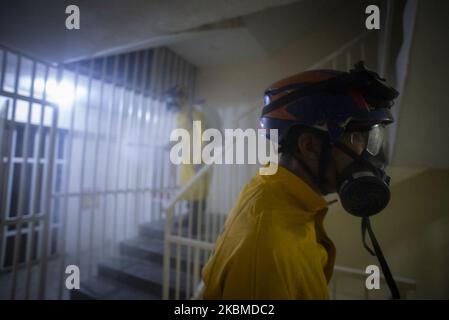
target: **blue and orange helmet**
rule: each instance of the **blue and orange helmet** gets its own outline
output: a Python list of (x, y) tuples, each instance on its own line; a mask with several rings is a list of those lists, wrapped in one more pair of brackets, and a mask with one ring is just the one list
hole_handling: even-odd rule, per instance
[(337, 140), (344, 131), (355, 130), (365, 130), (377, 124), (388, 124), (394, 121), (390, 110), (398, 93), (395, 89), (384, 84), (385, 79), (380, 78), (377, 73), (367, 70), (361, 60), (348, 72), (332, 70), (313, 70), (300, 73), (277, 82), (272, 85), (264, 92), (264, 105), (260, 122), (263, 129), (278, 129), (279, 142), (285, 138), (290, 128), (297, 125), (312, 127), (328, 133), (331, 142)]

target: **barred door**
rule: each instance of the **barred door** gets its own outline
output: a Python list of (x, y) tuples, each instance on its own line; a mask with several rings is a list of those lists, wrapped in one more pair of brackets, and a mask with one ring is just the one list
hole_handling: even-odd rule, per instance
[[(48, 79), (50, 72), (50, 65), (5, 48), (1, 48), (0, 91), (0, 227), (0, 269), (2, 273), (0, 285), (3, 298), (16, 298), (17, 288), (31, 282), (31, 274), (25, 270), (30, 270), (32, 265), (38, 265), (39, 270), (45, 270), (48, 257), (57, 252), (54, 244), (58, 226), (57, 218), (50, 218), (51, 192), (53, 188), (54, 160), (56, 142), (58, 106), (47, 99), (46, 90), (37, 79)], [(45, 272), (39, 272), (37, 290), (41, 291), (45, 282)], [(9, 271), (9, 278), (3, 275), (4, 271)], [(19, 285), (19, 273), (23, 274)], [(54, 245), (47, 246), (50, 241)]]

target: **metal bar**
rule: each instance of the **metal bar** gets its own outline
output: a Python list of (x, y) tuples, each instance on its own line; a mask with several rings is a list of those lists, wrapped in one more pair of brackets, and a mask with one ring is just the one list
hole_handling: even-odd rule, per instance
[[(192, 296), (196, 287), (198, 283), (199, 263), (200, 257), (200, 253), (198, 247), (194, 247), (193, 257), (194, 261), (193, 266), (193, 282), (192, 284), (190, 296)], [(196, 237), (197, 241), (200, 241), (200, 237), (201, 229), (200, 231), (201, 224), (200, 222), (202, 213), (200, 209), (201, 205), (201, 200), (197, 200), (196, 211)], [(198, 195), (197, 199), (201, 199), (201, 185), (202, 181), (201, 180), (197, 182), (199, 184), (200, 188), (197, 189), (197, 193)]]
[[(137, 120), (137, 108), (135, 100), (136, 100), (136, 90), (138, 77), (139, 61), (139, 56), (137, 52), (135, 54), (134, 68), (134, 72), (131, 90), (130, 93), (130, 99), (129, 106), (128, 113), (127, 124), (128, 122), (126, 138), (131, 140), (134, 127), (133, 122), (134, 115)], [(128, 230), (128, 218), (129, 194), (125, 194), (125, 217), (123, 226), (124, 230), (124, 237), (127, 238)], [(130, 161), (129, 157), (127, 157), (125, 173), (126, 185), (128, 189), (130, 186)], [(130, 154), (134, 157), (134, 151)]]
[[(112, 81), (111, 96), (109, 106), (109, 110), (107, 130), (107, 135), (106, 133), (107, 141), (106, 153), (105, 166), (105, 170), (104, 189), (106, 190), (108, 186), (108, 181), (111, 161), (110, 160), (112, 157), (111, 153), (112, 151), (111, 144), (112, 138), (111, 136), (113, 120), (114, 111), (115, 99), (117, 92), (117, 83), (119, 60), (119, 56), (115, 54), (114, 59), (114, 63)], [(105, 229), (107, 224), (108, 216), (106, 213), (108, 201), (108, 193), (103, 194), (104, 198), (104, 203), (102, 215), (102, 256), (104, 256), (104, 252), (106, 231)]]
[(20, 223), (27, 223), (41, 220), (45, 218), (45, 214), (41, 214), (37, 215), (34, 215), (26, 217), (21, 217), (20, 219), (16, 218), (12, 219), (2, 220), (1, 224), (5, 226), (14, 225)]
[[(153, 135), (156, 141), (158, 137), (159, 127), (157, 123), (160, 117), (160, 111), (161, 105), (160, 101), (161, 97), (161, 93), (163, 89), (163, 84), (165, 67), (164, 64), (166, 59), (165, 50), (162, 48), (157, 48), (156, 51), (157, 60), (156, 64), (157, 68), (157, 73), (154, 90), (154, 100)], [(151, 178), (152, 182), (151, 184), (153, 189), (157, 189), (158, 160), (159, 158), (157, 153), (153, 153), (152, 162), (152, 176)], [(155, 200), (159, 194), (156, 191), (152, 196), (151, 210), (152, 214), (152, 220), (161, 220), (161, 212), (157, 210), (158, 206)]]
[(9, 165), (7, 182), (6, 193), (6, 202), (5, 207), (6, 205), (5, 214), (7, 220), (11, 214), (11, 209), (12, 187), (13, 180), (14, 166), (14, 162), (10, 161), (11, 157), (12, 153), (13, 154), (16, 147), (17, 141), (17, 132), (13, 130), (12, 135), (12, 141), (10, 151), (10, 155), (8, 158), (8, 165)]
[[(147, 108), (146, 107), (144, 111), (144, 91), (148, 83), (148, 79), (147, 75), (148, 71), (148, 64), (149, 54), (147, 49), (143, 55), (143, 72), (141, 82), (141, 95), (139, 96), (140, 100), (140, 106), (139, 110), (140, 114), (139, 125), (137, 131), (138, 133), (137, 138), (139, 142), (140, 147), (137, 148), (136, 180), (136, 188), (142, 188), (143, 161), (142, 156), (142, 148), (143, 138), (148, 136), (143, 134), (145, 131), (145, 116)], [(141, 197), (140, 193), (135, 193), (135, 221), (134, 232), (137, 233), (138, 225), (141, 221), (141, 209), (143, 197)]]
[[(18, 88), (20, 72), (21, 64), (21, 57), (19, 54), (17, 57), (17, 61), (15, 73), (14, 93), (18, 93)], [(15, 294), (17, 265), (14, 267), (13, 265), (12, 276), (11, 286), (10, 293), (10, 299), (15, 299)], [(12, 115), (11, 128), (10, 130), (15, 133), (15, 122), (17, 103), (17, 98), (13, 95)], [(15, 148), (10, 150), (10, 157), (8, 157), (8, 161), (12, 164), (11, 157), (15, 152)], [(8, 196), (7, 200), (9, 204), (11, 201), (11, 196)], [(12, 184), (12, 178), (11, 176), (8, 182)], [(10, 194), (10, 185), (8, 185), (8, 194)], [(6, 214), (11, 214), (9, 207)]]
[(191, 179), (177, 191), (177, 192), (165, 206), (165, 210), (167, 210), (173, 206), (176, 205), (174, 204), (187, 194), (185, 193), (189, 192), (192, 185), (196, 183), (198, 180), (202, 179), (205, 174), (210, 170), (212, 165), (210, 164), (205, 164), (195, 175), (192, 179)]
[[(74, 135), (74, 126), (77, 103), (76, 102), (76, 93), (78, 88), (79, 72), (80, 66), (78, 62), (75, 66), (74, 81), (74, 86), (75, 98), (72, 103), (71, 109), (69, 135), (67, 138), (67, 157), (64, 176), (64, 192), (67, 193), (69, 192), (69, 179), (72, 167), (72, 154)], [(60, 266), (59, 277), (58, 298), (62, 299), (63, 294), (65, 271), (65, 265), (67, 254), (66, 250), (67, 226), (68, 204), (69, 200), (68, 197), (64, 197), (62, 214), (62, 228), (60, 246), (60, 251), (62, 252)]]
[(52, 124), (50, 131), (49, 152), (47, 157), (48, 161), (48, 167), (45, 186), (44, 190), (48, 193), (44, 196), (44, 209), (43, 211), (46, 215), (44, 220), (43, 231), (42, 230), (43, 239), (41, 256), (41, 260), (40, 279), (38, 287), (38, 298), (42, 300), (45, 296), (46, 285), (47, 265), (47, 257), (49, 229), (50, 208), (51, 204), (51, 193), (53, 189), (51, 183), (52, 183), (52, 179), (54, 163), (54, 156), (56, 131), (58, 118), (58, 109), (54, 109), (52, 112), (53, 119)]
[[(166, 59), (167, 57), (165, 71), (163, 79), (163, 91), (167, 90), (170, 86), (170, 83), (172, 79), (172, 74), (173, 68), (172, 70), (173, 55), (170, 50), (164, 49), (166, 52)], [(162, 100), (159, 107), (160, 113), (159, 120), (160, 118), (160, 124), (158, 127), (158, 138), (162, 140), (165, 129), (165, 119), (166, 121), (165, 112), (165, 104)], [(158, 188), (162, 188), (163, 184), (163, 178), (164, 158), (164, 154), (162, 151), (158, 156), (159, 167), (156, 171), (157, 175), (157, 184), (156, 184)], [(159, 214), (162, 215), (162, 202), (157, 203), (158, 209)], [(160, 194), (161, 199), (163, 199), (163, 193)]]
[[(190, 245), (187, 248), (187, 257), (186, 278), (186, 293), (187, 297), (185, 298), (190, 298), (191, 284), (191, 254), (192, 254)], [(187, 238), (189, 239), (193, 239), (192, 236), (192, 222), (193, 210), (192, 201), (189, 201), (188, 210), (188, 215), (187, 234)]]
[(4, 49), (2, 51), (2, 58), (3, 56), (2, 63), (2, 72), (0, 76), (0, 91), (3, 91), (4, 81), (6, 74), (7, 58), (7, 54), (8, 50)]
[(153, 191), (172, 191), (178, 188), (171, 187), (167, 187), (165, 188), (158, 189), (146, 188), (132, 188), (128, 189), (108, 190), (99, 190), (95, 192), (88, 192), (90, 191), (82, 192), (67, 192), (69, 193), (61, 192), (57, 192), (53, 193), (52, 197), (54, 198), (77, 197), (85, 195), (89, 195), (93, 194), (100, 195), (109, 195), (131, 193), (139, 192), (140, 193), (145, 193)]
[[(204, 198), (200, 201), (199, 205), (200, 209), (200, 213), (198, 219), (198, 225), (197, 229), (198, 231), (198, 235), (197, 239), (200, 240), (206, 240), (205, 232), (204, 234), (203, 231), (203, 224), (202, 220), (204, 215), (205, 225), (207, 229), (208, 222), (206, 218), (206, 208), (207, 194), (207, 190), (205, 190), (205, 182), (202, 181), (201, 180), (200, 186), (200, 190), (202, 197), (204, 194)], [(201, 265), (205, 264), (206, 255), (206, 251), (201, 251), (200, 254), (199, 258), (202, 262), (201, 261)], [(203, 178), (206, 182), (208, 178), (208, 176), (207, 175)], [(198, 278), (195, 284), (195, 288), (198, 284)]]
[(10, 46), (7, 46), (0, 43), (0, 48), (3, 48), (3, 50), (11, 52), (22, 56), (31, 60), (33, 60), (42, 64), (55, 67), (56, 65), (40, 59), (34, 57), (30, 55), (28, 55)]
[[(29, 223), (28, 234), (27, 248), (26, 265), (26, 276), (25, 295), (25, 299), (29, 299), (30, 290), (31, 270), (31, 263), (33, 256), (34, 247), (35, 227), (35, 223), (40, 220), (31, 219), (32, 223)], [(30, 217), (34, 219), (35, 213), (35, 200), (37, 173), (39, 169), (39, 162), (37, 161), (32, 162), (33, 167), (31, 183), (31, 198), (29, 202), (30, 204)], [(37, 142), (39, 138), (37, 132), (34, 137), (34, 159), (38, 158), (39, 149), (39, 145)]]
[(204, 212), (203, 212), (205, 208), (203, 208), (203, 204), (207, 200), (202, 198), (205, 192), (204, 188), (204, 184), (203, 180), (207, 179), (207, 175), (203, 177), (203, 179), (198, 182), (199, 184), (199, 192), (201, 200), (200, 199), (198, 205), (197, 222), (197, 240), (201, 240), (202, 236), (202, 220)]
[[(212, 213), (212, 233), (210, 241), (214, 241), (216, 238), (218, 234), (219, 224), (219, 212), (217, 211)], [(218, 209), (219, 207), (217, 204), (217, 198), (214, 191), (213, 193), (212, 191), (211, 203), (215, 205)], [(213, 175), (219, 175), (223, 168), (222, 166), (215, 170), (213, 171)], [(212, 182), (216, 182), (219, 180), (217, 179), (213, 180), (213, 179), (211, 179)]]
[[(4, 163), (3, 153), (4, 145), (5, 141), (8, 141), (7, 138), (9, 135), (7, 129), (9, 108), (10, 100), (6, 100), (4, 110), (0, 105), (0, 121), (5, 122), (0, 124), (0, 129), (3, 129), (0, 132), (0, 204), (4, 203), (3, 195), (5, 194), (4, 189), (3, 181), (6, 181), (6, 179), (3, 179), (4, 170), (4, 166), (3, 161)], [(2, 67), (0, 77), (0, 90), (2, 90), (5, 76), (6, 72), (7, 52), (4, 50), (2, 50)], [(2, 214), (4, 211), (2, 207), (0, 207), (0, 220), (3, 219)], [(1, 242), (3, 241), (2, 236), (2, 231), (0, 230), (0, 248), (1, 248)], [(4, 115), (4, 119), (1, 118), (2, 114)], [(2, 228), (0, 223), (0, 229)]]
[[(153, 168), (153, 164), (151, 162), (151, 157), (152, 157), (150, 145), (150, 139), (146, 139), (144, 154), (143, 158), (145, 159), (145, 168), (144, 173), (143, 188), (151, 188), (151, 172)], [(150, 96), (145, 98), (146, 109), (145, 116), (145, 124), (144, 137), (151, 137), (152, 135), (151, 117), (153, 112), (154, 100), (152, 97), (152, 93), (150, 92)], [(141, 209), (144, 213), (144, 218), (147, 222), (152, 220), (151, 211), (152, 195), (151, 191), (149, 194), (144, 196), (142, 200), (142, 207)], [(150, 91), (154, 82), (153, 80), (154, 76), (154, 70), (151, 66), (150, 76), (150, 80), (149, 89)], [(154, 52), (151, 56), (151, 65), (155, 64), (154, 63)]]
[[(0, 127), (4, 128), (4, 131), (1, 132), (0, 139), (0, 251), (0, 267), (3, 267), (3, 255), (5, 254), (5, 250), (3, 250), (4, 238), (4, 224), (3, 222), (6, 218), (7, 213), (5, 207), (2, 205), (5, 204), (7, 200), (6, 196), (7, 192), (5, 191), (7, 187), (7, 172), (5, 168), (3, 152), (4, 148), (4, 142), (9, 141), (8, 138), (12, 135), (7, 130), (6, 126), (8, 125), (8, 117), (10, 100), (6, 100), (4, 112), (5, 116), (4, 120), (0, 118), (0, 121), (4, 121), (4, 124), (0, 123)], [(0, 116), (2, 114), (0, 111)]]
[[(23, 159), (22, 157), (17, 157), (13, 156), (11, 158), (14, 163), (20, 163), (24, 160)], [(28, 164), (32, 164), (34, 163), (34, 159), (29, 158), (27, 162)], [(46, 163), (44, 159), (40, 159), (39, 158), (38, 163), (42, 164)], [(64, 162), (60, 160), (55, 159), (58, 164), (62, 164)]]
[[(95, 132), (94, 150), (93, 165), (93, 183), (92, 181), (93, 190), (97, 189), (98, 162), (99, 146), (99, 139), (102, 119), (104, 107), (104, 88), (106, 77), (107, 58), (105, 56), (102, 60), (102, 67), (100, 80), (100, 99), (98, 108), (97, 113), (97, 122)], [(92, 273), (94, 255), (93, 252), (94, 232), (95, 220), (95, 204), (91, 208), (90, 225), (89, 248), (89, 258), (88, 275), (90, 276)], [(94, 204), (97, 202), (98, 196), (94, 193), (92, 195)]]
[[(180, 299), (180, 291), (181, 279), (180, 275), (181, 269), (181, 244), (176, 244), (176, 293), (175, 299), (178, 300)], [(183, 217), (184, 219), (183, 212), (183, 206), (182, 208), (183, 203), (178, 202), (176, 206), (178, 210), (178, 233), (177, 235), (182, 237), (182, 231)], [(178, 84), (179, 82), (184, 89), (185, 85), (184, 81), (186, 73), (186, 62), (179, 60), (181, 63), (180, 71), (178, 75)], [(173, 184), (176, 186), (178, 181), (176, 172), (177, 166), (172, 166), (173, 170), (175, 171)], [(188, 299), (188, 294), (186, 291), (184, 299)], [(172, 128), (176, 125), (172, 124)]]
[(173, 207), (167, 211), (166, 217), (167, 215), (165, 226), (164, 246), (163, 269), (163, 286), (162, 299), (167, 300), (169, 299), (169, 295), (170, 293), (169, 289), (170, 279), (170, 258), (171, 254), (170, 249), (170, 238), (172, 225)]
[[(209, 210), (204, 210), (205, 220), (205, 227), (204, 240), (207, 241), (211, 241), (211, 232), (212, 227), (211, 223), (212, 221), (211, 217), (210, 210), (209, 211), (210, 205), (208, 208), (207, 204), (207, 200), (209, 199), (209, 191), (208, 191), (205, 197), (206, 204), (204, 208)], [(208, 184), (207, 185), (209, 189), (210, 190), (210, 186), (211, 176), (212, 171), (211, 169), (208, 178), (207, 176), (208, 182), (207, 180)]]
[[(161, 66), (160, 62), (162, 57), (160, 49), (155, 49), (154, 52), (153, 58), (152, 75), (151, 88), (150, 88), (152, 97), (151, 98), (151, 116), (149, 120), (150, 132), (149, 137), (155, 137), (156, 129), (157, 109), (158, 107), (157, 96), (160, 79), (159, 73)], [(150, 163), (151, 165), (149, 172), (150, 173), (149, 180), (150, 188), (154, 190), (155, 183), (156, 163), (156, 153), (152, 151)], [(156, 220), (155, 205), (155, 192), (151, 191), (150, 196), (150, 221)]]
[[(85, 106), (84, 129), (82, 140), (81, 161), (80, 178), (79, 189), (81, 193), (84, 187), (84, 183), (86, 156), (86, 144), (88, 128), (90, 109), (92, 90), (92, 83), (94, 67), (94, 60), (91, 60), (89, 64), (87, 101)], [(81, 268), (81, 248), (82, 244), (81, 242), (83, 214), (83, 210), (81, 206), (83, 202), (83, 197), (80, 197), (80, 200), (78, 212), (78, 218), (77, 241), (77, 266)]]
[[(9, 153), (5, 167), (8, 166), (7, 171), (6, 169), (7, 175), (4, 184), (6, 190), (4, 199), (5, 207), (4, 211), (5, 219), (6, 220), (10, 214), (11, 200), (10, 202), (12, 191), (12, 183), (14, 167), (14, 162), (10, 160), (13, 153), (16, 147), (16, 136), (17, 136), (16, 132), (10, 129), (11, 135), (11, 143)], [(3, 241), (1, 249), (2, 256), (1, 257), (1, 266), (4, 266), (4, 262), (6, 249), (6, 241)], [(0, 221), (0, 224), (3, 224), (3, 221)]]
[[(41, 191), (39, 202), (39, 210), (44, 216), (48, 213), (43, 212), (44, 204), (43, 206), (45, 196), (46, 184), (46, 179), (49, 168), (48, 165), (48, 159), (46, 158), (49, 153), (49, 138), (46, 132), (43, 137), (43, 146), (44, 144), (43, 152), (43, 156), (42, 154), (43, 159), (47, 159), (42, 163), (42, 180), (40, 185)], [(40, 244), (38, 247), (38, 252), (37, 256), (40, 257), (42, 251), (43, 235), (43, 229), (41, 222), (36, 229), (38, 239), (38, 244)]]
[[(117, 136), (117, 152), (116, 159), (117, 163), (116, 170), (115, 183), (116, 189), (119, 189), (120, 183), (121, 159), (122, 139), (119, 135), (124, 131), (124, 123), (123, 119), (125, 114), (125, 105), (126, 85), (129, 69), (129, 54), (126, 54), (124, 59), (123, 87), (120, 96), (120, 108), (118, 118), (118, 128), (119, 128)], [(118, 194), (115, 194), (114, 201), (114, 208), (112, 238), (113, 244), (112, 249), (114, 254), (116, 250), (117, 236), (117, 226), (118, 204)]]
[(1, 90), (0, 91), (0, 96), (3, 96), (8, 97), (14, 99), (18, 99), (23, 100), (30, 103), (43, 104), (54, 109), (58, 108), (58, 107), (57, 103), (52, 102), (41, 99), (28, 96), (17, 93), (12, 93), (7, 91)]
[(200, 250), (198, 247), (194, 247), (194, 259), (193, 278), (193, 282), (190, 295), (191, 297), (194, 293), (195, 289), (197, 286), (199, 282), (199, 273), (200, 271), (199, 266), (200, 254)]
[[(153, 137), (154, 129), (154, 125), (152, 125), (153, 120), (155, 115), (155, 107), (156, 101), (155, 97), (156, 81), (157, 77), (158, 63), (159, 51), (155, 49), (152, 54), (151, 68), (148, 104), (148, 109), (146, 117), (147, 134), (145, 135), (148, 137)], [(152, 181), (153, 173), (155, 169), (154, 162), (154, 151), (152, 153), (151, 142), (147, 142), (147, 146), (146, 159), (148, 159), (147, 165), (146, 180), (147, 188), (153, 188)], [(153, 194), (151, 190), (149, 196), (150, 197), (145, 197), (145, 202), (149, 204), (146, 210), (149, 214), (150, 221), (154, 221), (153, 212)]]
[[(176, 284), (175, 299), (178, 300), (180, 299), (180, 287), (181, 281), (180, 277), (181, 267), (181, 248), (180, 244), (176, 244)], [(178, 203), (175, 207), (177, 211), (178, 225), (177, 235), (182, 237), (182, 211), (180, 214), (180, 203)]]
[[(156, 220), (160, 220), (163, 218), (159, 203), (160, 203), (161, 199), (160, 185), (158, 184), (159, 178), (159, 172), (161, 164), (160, 157), (156, 152), (154, 160), (154, 189), (159, 190), (155, 193), (153, 201), (154, 212), (157, 216)], [(162, 110), (163, 107), (160, 101), (156, 101), (156, 122), (160, 122), (155, 125), (155, 136), (159, 138), (160, 133), (161, 129), (160, 127)]]
[[(180, 58), (174, 54), (172, 54), (172, 59), (170, 67), (169, 78), (170, 87), (172, 87), (179, 84), (180, 74), (180, 67), (179, 69)], [(171, 162), (167, 160), (169, 160), (169, 150), (164, 148), (164, 152), (160, 156), (165, 159), (162, 173), (163, 173), (163, 180), (161, 187), (167, 187), (171, 186)], [(163, 135), (163, 141), (168, 141), (172, 129), (171, 124), (171, 114), (164, 108), (164, 124), (162, 127), (164, 128)], [(164, 193), (162, 198), (168, 198), (170, 194)]]
[(213, 251), (214, 249), (215, 244), (210, 242), (202, 241), (197, 240), (189, 238), (173, 235), (169, 235), (170, 236), (166, 237), (170, 242), (190, 247), (196, 247), (203, 250), (209, 251)]
[[(25, 202), (25, 195), (26, 181), (28, 169), (28, 165), (27, 161), (29, 148), (28, 147), (30, 131), (30, 124), (32, 116), (32, 104), (33, 103), (29, 102), (28, 107), (28, 111), (27, 118), (23, 134), (22, 141), (22, 152), (21, 152), (23, 160), (19, 180), (18, 208), (17, 217), (20, 219), (22, 216), (24, 210)], [(12, 289), (11, 295), (12, 299), (15, 299), (16, 293), (17, 271), (19, 260), (20, 253), (19, 250), (22, 237), (21, 233), (22, 225), (21, 221), (19, 219), (19, 222), (16, 226), (16, 234), (14, 242), (13, 264), (12, 279)], [(34, 84), (36, 73), (36, 62), (33, 62), (31, 80), (31, 92), (30, 96), (34, 96)]]
[[(229, 170), (229, 165), (225, 165), (224, 167), (223, 174), (223, 183), (223, 187), (226, 192), (224, 193), (226, 196), (222, 198), (225, 198), (226, 200), (226, 204), (230, 203), (231, 200), (229, 190), (229, 175), (228, 173), (230, 169)], [(225, 207), (224, 214), (220, 215), (219, 228), (221, 230), (223, 229), (224, 221), (224, 217), (227, 211), (229, 211), (228, 208), (227, 204)]]

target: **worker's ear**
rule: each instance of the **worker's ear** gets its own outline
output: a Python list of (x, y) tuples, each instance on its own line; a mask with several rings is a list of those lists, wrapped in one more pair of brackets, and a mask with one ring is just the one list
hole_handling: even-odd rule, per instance
[(321, 142), (319, 138), (315, 135), (311, 133), (307, 132), (305, 132), (300, 135), (297, 140), (297, 145), (299, 153), (305, 158), (311, 160), (318, 160), (320, 155), (321, 147)]

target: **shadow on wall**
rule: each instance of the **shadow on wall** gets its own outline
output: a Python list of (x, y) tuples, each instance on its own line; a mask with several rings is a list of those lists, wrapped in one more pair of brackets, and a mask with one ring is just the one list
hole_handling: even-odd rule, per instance
[[(414, 168), (409, 170), (416, 173), (392, 186), (392, 199), (387, 208), (380, 214), (372, 218), (373, 228), (386, 256), (394, 275), (415, 280), (417, 288), (416, 298), (423, 299), (449, 299), (449, 275), (446, 270), (449, 263), (449, 170), (431, 169), (417, 172)], [(337, 247), (337, 264), (339, 265), (365, 269), (368, 264), (378, 264), (377, 259), (369, 255), (362, 246), (360, 226), (360, 220), (344, 212), (339, 204), (329, 211), (326, 223), (329, 236), (334, 240)], [(407, 170), (403, 168), (391, 168), (393, 178), (395, 172)]]

